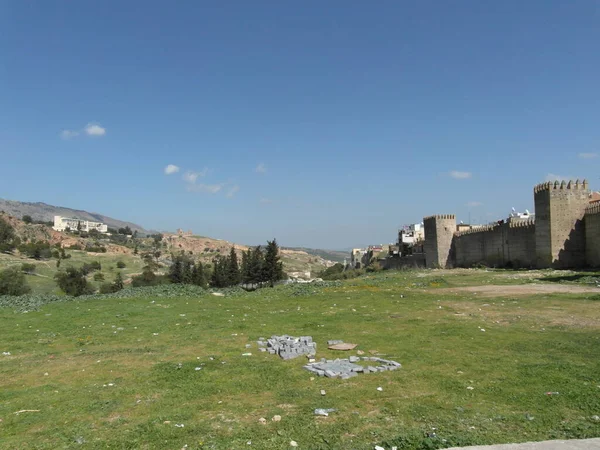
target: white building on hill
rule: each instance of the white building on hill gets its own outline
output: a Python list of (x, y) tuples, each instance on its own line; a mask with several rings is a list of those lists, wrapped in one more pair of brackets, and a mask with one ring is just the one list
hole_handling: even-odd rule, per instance
[(106, 224), (99, 222), (87, 221), (74, 218), (70, 218), (59, 216), (54, 216), (54, 222), (53, 229), (57, 231), (64, 231), (68, 228), (74, 231), (76, 230), (88, 232), (94, 230), (95, 230), (101, 233), (108, 233), (108, 228)]

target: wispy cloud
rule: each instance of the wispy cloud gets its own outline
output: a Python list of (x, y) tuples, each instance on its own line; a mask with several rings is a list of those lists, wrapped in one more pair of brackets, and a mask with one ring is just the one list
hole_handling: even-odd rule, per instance
[(84, 129), (85, 133), (89, 136), (104, 136), (106, 133), (106, 129), (101, 126), (98, 124), (88, 123)]
[(230, 187), (226, 195), (226, 197), (230, 198), (234, 197), (234, 196), (239, 190), (240, 189), (238, 185), (235, 185)]
[(590, 159), (597, 158), (599, 154), (595, 153), (579, 153), (578, 156), (583, 159)]
[(459, 171), (454, 170), (449, 173), (452, 178), (459, 179), (466, 179), (471, 178), (472, 174), (471, 172)]
[(550, 173), (548, 173), (545, 178), (545, 181), (567, 181), (571, 179), (571, 177), (567, 177), (556, 174)]
[(272, 203), (272, 200), (267, 198), (262, 198), (258, 201), (262, 204), (268, 204)]
[(225, 185), (223, 182), (219, 184), (188, 184), (187, 190), (191, 192), (202, 192), (206, 193), (215, 194), (219, 192), (223, 189)]
[(60, 137), (65, 140), (68, 140), (75, 137), (79, 135), (79, 133), (78, 131), (70, 130), (64, 130), (60, 132)]
[(267, 168), (265, 164), (261, 162), (262, 163), (259, 163), (255, 169), (255, 173), (256, 172), (260, 174), (264, 174), (267, 173)]
[(83, 134), (89, 136), (94, 137), (98, 137), (106, 135), (106, 129), (98, 124), (89, 123), (81, 130), (64, 130), (60, 132), (60, 137), (64, 140), (68, 140), (74, 138)]
[(471, 201), (467, 203), (466, 206), (471, 207), (475, 207), (482, 206), (482, 203), (477, 201)]
[(169, 164), (164, 168), (164, 172), (166, 175), (170, 175), (179, 172), (180, 168), (177, 166), (172, 164)]

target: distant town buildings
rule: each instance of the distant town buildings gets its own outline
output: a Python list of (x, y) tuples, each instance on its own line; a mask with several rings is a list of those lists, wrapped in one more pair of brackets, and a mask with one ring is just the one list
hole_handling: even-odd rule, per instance
[(101, 233), (108, 233), (108, 227), (105, 223), (82, 220), (75, 218), (70, 218), (59, 216), (54, 216), (54, 224), (52, 228), (57, 231), (63, 231), (68, 230), (89, 232), (95, 230)]

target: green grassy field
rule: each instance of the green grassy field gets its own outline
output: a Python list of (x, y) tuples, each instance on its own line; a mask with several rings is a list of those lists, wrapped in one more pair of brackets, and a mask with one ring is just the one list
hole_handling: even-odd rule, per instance
[[(371, 449), (376, 445), (415, 449), (440, 448), (456, 445), (515, 442), (600, 436), (600, 378), (600, 295), (593, 293), (478, 298), (477, 294), (447, 290), (462, 286), (493, 284), (505, 285), (535, 282), (549, 273), (527, 277), (522, 272), (470, 271), (383, 272), (372, 276), (322, 286), (290, 285), (248, 293), (226, 290), (223, 298), (199, 291), (178, 297), (96, 298), (47, 305), (24, 314), (9, 308), (0, 308), (0, 448), (286, 449), (292, 440), (305, 449)], [(305, 358), (288, 361), (257, 351), (256, 339), (281, 334), (311, 335), (319, 345), (317, 357), (336, 358), (357, 354), (326, 350), (326, 340), (339, 339), (358, 344), (357, 350), (399, 361), (404, 366), (398, 371), (363, 375), (346, 380), (313, 377), (302, 368)], [(337, 408), (328, 418), (313, 415), (314, 408)], [(279, 423), (270, 419), (280, 414)]]
[[(139, 256), (130, 254), (88, 253), (84, 251), (68, 250), (67, 253), (71, 255), (71, 258), (61, 261), (61, 268), (65, 268), (71, 266), (78, 268), (84, 264), (99, 261), (102, 267), (101, 273), (104, 275), (106, 282), (112, 282), (116, 276), (117, 272), (121, 272), (124, 279), (129, 278), (131, 274), (139, 274), (142, 270), (144, 263)], [(56, 260), (37, 261), (28, 258), (4, 254), (0, 254), (0, 270), (13, 266), (20, 267), (22, 263), (35, 264), (36, 268), (34, 275), (27, 275), (27, 282), (32, 287), (32, 292), (42, 294), (61, 294), (54, 279), (54, 275), (57, 271), (56, 264)], [(93, 280), (94, 272), (88, 276), (88, 280), (93, 287), (97, 289), (103, 282), (97, 282)], [(119, 269), (115, 266), (118, 261), (123, 261), (126, 265), (124, 269)]]

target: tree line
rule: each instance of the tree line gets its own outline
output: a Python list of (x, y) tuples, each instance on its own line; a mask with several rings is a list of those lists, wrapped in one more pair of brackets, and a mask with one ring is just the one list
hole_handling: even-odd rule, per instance
[(234, 247), (232, 247), (228, 255), (217, 255), (212, 261), (212, 265), (204, 265), (198, 261), (193, 261), (190, 256), (183, 254), (172, 256), (172, 264), (169, 270), (168, 279), (172, 283), (194, 284), (205, 287), (209, 286), (217, 288), (222, 288), (239, 285), (251, 285), (255, 287), (266, 286), (273, 286), (278, 281), (285, 277), (277, 243), (275, 239), (272, 241), (268, 241), (265, 250), (261, 246), (250, 248), (241, 254), (241, 262)]

